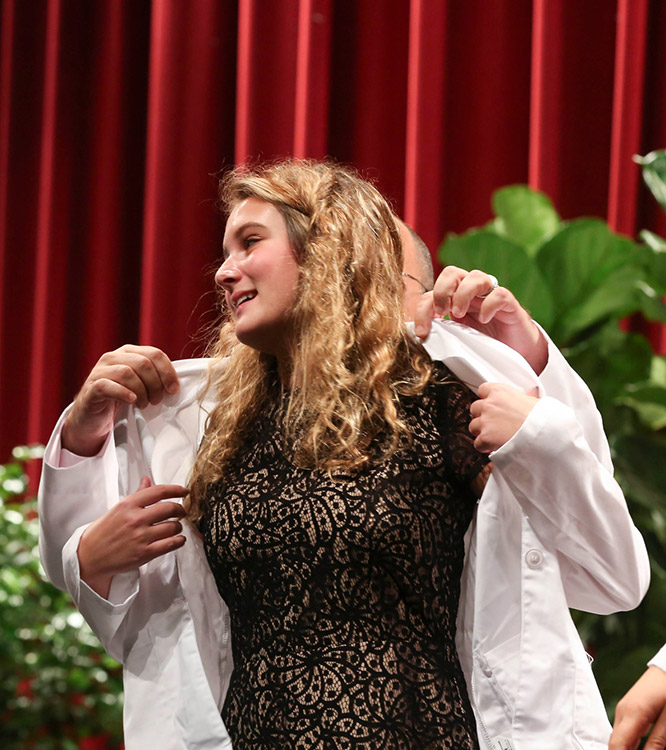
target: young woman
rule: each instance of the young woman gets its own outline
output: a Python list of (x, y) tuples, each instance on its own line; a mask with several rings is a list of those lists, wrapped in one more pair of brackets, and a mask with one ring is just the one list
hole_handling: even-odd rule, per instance
[[(464, 550), (463, 539), (477, 500), (470, 487), (488, 460), (474, 448), (468, 425), (472, 394), (443, 371), (435, 371), (429, 357), (409, 337), (403, 325), (400, 241), (388, 207), (372, 187), (341, 168), (288, 164), (259, 174), (229, 176), (222, 189), (230, 213), (224, 240), (225, 261), (216, 275), (232, 319), (221, 331), (217, 357), (230, 357), (214, 388), (219, 397), (194, 468), (188, 507), (203, 531), (204, 546), (220, 592), (231, 611), (235, 667), (222, 716), (237, 750), (267, 746), (379, 748), (477, 747), (473, 717), (455, 648), (455, 623)], [(297, 184), (297, 202), (285, 188)]]
[[(374, 188), (344, 168), (317, 163), (287, 162), (264, 168), (234, 171), (222, 183), (222, 198), (228, 212), (223, 262), (215, 278), (224, 292), (228, 320), (220, 328), (204, 400), (193, 401), (187, 366), (180, 370), (181, 392), (177, 397), (175, 372), (162, 353), (129, 347), (100, 360), (62, 424), (62, 448), (90, 458), (87, 469), (70, 456), (79, 494), (89, 491), (100, 499), (87, 521), (64, 546), (65, 583), (109, 650), (123, 660), (129, 682), (126, 731), (139, 748), (157, 732), (174, 747), (220, 747), (226, 735), (209, 708), (218, 706), (234, 748), (469, 748), (510, 747), (522, 737), (539, 737), (535, 748), (571, 747), (573, 712), (546, 707), (554, 721), (524, 726), (533, 695), (524, 695), (523, 675), (541, 676), (546, 661), (548, 686), (563, 682), (567, 705), (575, 700), (584, 723), (581, 747), (597, 747), (605, 729), (586, 660), (565, 613), (567, 597), (597, 609), (634, 601), (645, 585), (644, 554), (619, 491), (565, 407), (500, 384), (478, 386), (478, 399), (409, 337), (402, 320), (402, 251), (397, 226), (385, 201)], [(494, 464), (491, 490), (467, 554), (465, 609), (458, 642), (466, 664), (466, 682), (455, 645), (465, 533), (473, 517), (489, 452)], [(184, 495), (177, 485), (147, 486), (117, 504), (112, 479), (120, 473), (122, 490), (145, 468), (156, 481), (189, 482), (186, 512), (203, 539), (175, 520), (183, 514), (176, 503), (155, 501)], [(52, 526), (49, 515), (70, 481), (47, 472), (42, 495), (43, 524)], [(153, 701), (174, 707), (162, 727), (150, 722)], [(545, 584), (548, 603), (538, 614), (546, 619), (534, 627), (533, 598)], [(201, 562), (204, 553), (228, 612), (217, 598)], [(557, 447), (563, 477), (550, 477), (553, 445)], [(234, 667), (229, 680), (229, 618)], [(143, 413), (118, 409), (119, 403), (144, 407)], [(540, 652), (545, 630), (552, 655)], [(604, 518), (588, 535), (585, 524)]]

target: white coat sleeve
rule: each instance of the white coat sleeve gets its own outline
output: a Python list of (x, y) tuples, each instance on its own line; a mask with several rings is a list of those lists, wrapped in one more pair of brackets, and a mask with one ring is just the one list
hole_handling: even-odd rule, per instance
[(127, 482), (127, 476), (120, 477), (120, 463), (116, 448), (117, 432), (127, 433), (127, 420), (121, 421), (110, 435), (99, 454), (93, 457), (67, 462), (61, 461), (61, 429), (68, 410), (66, 410), (58, 422), (45, 450), (38, 494), (38, 510), (40, 525), (39, 547), (41, 560), (47, 576), (52, 583), (59, 588), (66, 590), (62, 559), (63, 549), (76, 530), (99, 518), (117, 503)]
[(649, 583), (649, 564), (645, 545), (629, 514), (623, 494), (612, 473), (589, 445), (585, 432), (572, 409), (551, 396), (539, 400), (518, 432), (503, 446), (491, 455), (494, 468), (507, 483), (544, 547), (558, 556), (567, 600), (570, 607), (603, 614), (636, 607), (645, 593)]
[[(547, 335), (549, 358), (545, 369), (538, 377), (520, 355), (500, 342), (456, 323), (435, 321), (429, 338), (424, 345), (432, 357), (443, 361), (459, 378), (473, 389), (485, 381), (507, 383), (524, 390), (537, 386), (542, 403), (539, 409), (535, 409), (515, 438), (493, 455), (493, 462), (511, 484), (522, 510), (544, 545), (557, 555), (568, 606), (603, 613), (632, 608), (641, 600), (649, 581), (649, 565), (644, 542), (630, 518), (622, 492), (613, 479), (613, 468), (601, 418), (591, 393)], [(553, 423), (543, 425), (539, 418), (546, 411), (553, 412)]]
[[(122, 662), (121, 632), (126, 616), (139, 593), (139, 570), (114, 576), (108, 600), (99, 596), (81, 580), (77, 551), (81, 536), (89, 524), (103, 515), (129, 491), (128, 485), (131, 476), (142, 473), (149, 473), (141, 451), (136, 449), (141, 443), (139, 435), (133, 435), (131, 412), (121, 416), (98, 456), (71, 461), (62, 461), (60, 435), (66, 411), (61, 417), (45, 450), (38, 496), (40, 530), (39, 545), (41, 561), (47, 576), (54, 585), (68, 592), (108, 652)], [(128, 442), (136, 444), (131, 468), (126, 461)]]
[(604, 467), (609, 471), (613, 472), (610, 450), (604, 430), (601, 416), (588, 386), (573, 369), (559, 350), (545, 332), (541, 329), (548, 343), (548, 363), (538, 378), (541, 394), (550, 396), (565, 404), (573, 410), (576, 419), (581, 426), (587, 443)]

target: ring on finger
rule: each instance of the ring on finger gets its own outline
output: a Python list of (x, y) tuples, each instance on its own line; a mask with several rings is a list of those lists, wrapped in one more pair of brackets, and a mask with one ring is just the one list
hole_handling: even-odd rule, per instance
[(498, 279), (492, 274), (487, 274), (491, 284), (491, 287), (486, 293), (477, 295), (478, 298), (485, 298), (495, 290), (499, 285)]

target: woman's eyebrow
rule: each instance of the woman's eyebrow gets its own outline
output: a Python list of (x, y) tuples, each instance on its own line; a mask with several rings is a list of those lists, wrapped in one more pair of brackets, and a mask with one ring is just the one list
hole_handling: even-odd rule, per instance
[(243, 232), (250, 228), (266, 228), (264, 224), (260, 223), (261, 222), (248, 221), (237, 227), (234, 231), (234, 235), (237, 236), (241, 235)]

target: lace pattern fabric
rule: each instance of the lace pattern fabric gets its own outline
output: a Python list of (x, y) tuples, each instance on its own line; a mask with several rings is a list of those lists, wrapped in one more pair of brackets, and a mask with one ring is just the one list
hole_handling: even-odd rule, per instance
[(422, 395), (404, 400), (403, 407), (413, 432), (413, 443), (387, 461), (350, 475), (330, 476), (294, 466), (281, 444), (279, 395), (258, 421), (230, 478), (209, 488), (209, 509), (202, 523), (206, 553), (220, 591), (231, 611), (234, 670), (222, 715), (236, 750), (346, 749), (351, 750), (429, 750), (478, 748), (474, 721), (455, 647), (455, 630), (463, 557), (463, 538), (477, 502), (468, 485), (487, 459), (475, 451), (468, 431), (470, 392), (456, 382), (430, 385)]

